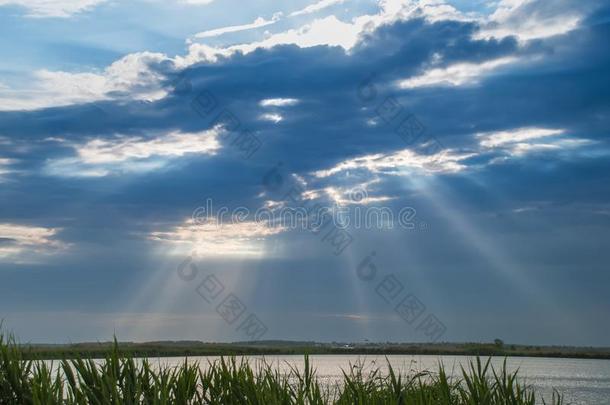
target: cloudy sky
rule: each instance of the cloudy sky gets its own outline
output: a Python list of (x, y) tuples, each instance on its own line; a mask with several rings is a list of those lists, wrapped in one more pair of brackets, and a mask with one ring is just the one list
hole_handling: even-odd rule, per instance
[[(609, 345), (610, 281), (610, 147), (607, 136), (610, 125), (610, 7), (602, 1), (465, 0), (304, 0), (243, 2), (235, 0), (0, 0), (0, 319), (23, 340), (38, 342), (105, 340), (116, 334), (120, 340), (196, 339), (210, 341), (240, 341), (254, 338), (331, 341), (488, 341), (497, 337), (513, 343)], [(305, 209), (334, 206), (333, 221), (312, 229), (278, 222), (273, 215), (288, 207)], [(359, 226), (355, 219), (373, 213), (384, 219), (379, 226)]]

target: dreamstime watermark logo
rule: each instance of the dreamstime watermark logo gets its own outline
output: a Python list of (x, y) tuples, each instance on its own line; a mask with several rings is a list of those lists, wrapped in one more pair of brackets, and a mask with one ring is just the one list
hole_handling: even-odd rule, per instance
[(347, 193), (349, 198), (344, 202), (325, 205), (318, 203), (310, 209), (299, 206), (288, 206), (282, 203), (277, 207), (261, 207), (254, 211), (242, 206), (231, 209), (225, 206), (215, 207), (212, 198), (206, 199), (205, 205), (196, 208), (192, 214), (192, 222), (196, 225), (213, 225), (220, 226), (254, 222), (262, 225), (287, 229), (308, 230), (316, 230), (331, 222), (335, 228), (343, 230), (350, 228), (355, 229), (389, 229), (400, 228), (410, 230), (424, 230), (428, 228), (427, 223), (416, 220), (417, 212), (414, 207), (407, 206), (400, 208), (397, 212), (388, 206), (363, 206), (362, 202), (368, 200), (368, 193), (362, 188), (355, 188)]

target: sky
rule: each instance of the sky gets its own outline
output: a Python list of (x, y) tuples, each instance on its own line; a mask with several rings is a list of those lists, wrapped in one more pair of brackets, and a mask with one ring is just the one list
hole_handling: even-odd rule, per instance
[(117, 339), (136, 341), (169, 340), (234, 341), (277, 339), (354, 342), (480, 342), (499, 338), (509, 343), (610, 346), (610, 272), (610, 143), (610, 8), (605, 1), (521, 0), (480, 1), (402, 0), (292, 0), (283, 2), (216, 0), (0, 0), (0, 320), (23, 342), (69, 342)]

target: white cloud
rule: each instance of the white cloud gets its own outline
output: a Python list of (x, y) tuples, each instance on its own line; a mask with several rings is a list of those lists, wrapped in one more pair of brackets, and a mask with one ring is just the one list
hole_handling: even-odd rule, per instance
[(255, 256), (264, 253), (264, 242), (267, 237), (283, 232), (284, 228), (277, 226), (271, 226), (261, 221), (251, 221), (220, 223), (214, 220), (204, 221), (196, 221), (190, 219), (169, 231), (159, 232), (153, 232), (149, 235), (149, 239), (169, 244), (185, 252), (193, 252), (199, 256)]
[(39, 227), (7, 223), (0, 223), (0, 261), (9, 261), (21, 263), (36, 261), (34, 256), (41, 254), (49, 254), (66, 247), (67, 245), (55, 239), (57, 232), (61, 229)]
[(556, 4), (533, 0), (503, 0), (498, 3), (496, 10), (487, 20), (482, 22), (483, 28), (475, 35), (475, 39), (502, 38), (508, 36), (514, 36), (523, 41), (565, 34), (577, 28), (586, 12), (588, 5), (584, 3), (575, 3), (570, 7), (566, 8)]
[(215, 47), (200, 43), (191, 43), (188, 48), (188, 53), (184, 56), (177, 56), (172, 60), (177, 68), (182, 69), (194, 64), (201, 62), (206, 62), (213, 63), (217, 62), (220, 57), (229, 57), (235, 52), (232, 49)]
[(337, 4), (341, 4), (345, 2), (345, 0), (321, 0), (313, 4), (309, 5), (302, 9), (291, 13), (290, 17), (313, 13), (317, 12), (326, 8)]
[(260, 17), (253, 22), (249, 24), (240, 25), (223, 27), (221, 28), (200, 32), (194, 35), (193, 38), (197, 39), (213, 37), (219, 36), (224, 34), (259, 28), (273, 24), (277, 22), (280, 18), (280, 14), (275, 14), (270, 21)]
[(469, 21), (473, 19), (471, 16), (464, 14), (454, 7), (442, 0), (381, 0), (379, 3), (381, 12), (376, 17), (376, 24), (383, 24), (390, 23), (396, 20), (407, 20), (413, 18), (424, 18), (431, 22), (446, 20)]
[(443, 173), (455, 173), (463, 170), (467, 167), (460, 162), (475, 155), (471, 153), (466, 153), (462, 154), (449, 150), (441, 151), (437, 153), (429, 155), (421, 155), (410, 149), (405, 149), (394, 153), (384, 154), (375, 154), (367, 155), (346, 160), (329, 169), (317, 171), (313, 173), (315, 177), (324, 178), (342, 172), (350, 170), (364, 169), (374, 173), (399, 174), (411, 171), (416, 171), (428, 174)]
[(182, 3), (184, 3), (190, 5), (205, 5), (210, 4), (215, 0), (178, 0)]
[(291, 106), (296, 105), (299, 101), (298, 99), (288, 98), (271, 98), (269, 99), (265, 99), (261, 100), (259, 104), (264, 107), (278, 107)]
[(69, 17), (75, 14), (80, 13), (92, 8), (101, 3), (102, 3), (108, 0), (0, 0), (0, 6), (13, 5), (24, 7), (28, 10), (27, 16), (32, 17)]
[(261, 115), (260, 114), (260, 119), (266, 121), (270, 121), (276, 123), (278, 123), (283, 120), (283, 116), (279, 114), (275, 113), (266, 113)]
[[(6, 158), (0, 158), (0, 183), (4, 181), (4, 175), (5, 175), (11, 172), (10, 165), (15, 162), (15, 160)], [(1, 142), (1, 137), (0, 140)]]
[(308, 194), (306, 199), (314, 199), (319, 198), (321, 192), (325, 193), (328, 198), (335, 204), (340, 206), (349, 205), (365, 205), (388, 201), (394, 199), (394, 197), (386, 196), (370, 196), (364, 187), (356, 186), (358, 187), (344, 187), (330, 186), (320, 190), (307, 191)]
[(221, 148), (217, 138), (223, 129), (215, 128), (209, 130), (193, 133), (184, 133), (175, 131), (165, 135), (149, 139), (140, 137), (132, 137), (120, 136), (113, 138), (95, 139), (83, 144), (72, 144), (77, 157), (57, 159), (47, 163), (47, 174), (70, 177), (100, 177), (123, 172), (138, 172), (154, 170), (161, 168), (167, 164), (169, 160), (181, 157), (187, 154), (213, 155)]
[(564, 34), (577, 28), (582, 18), (574, 16), (563, 16), (556, 19), (549, 24), (545, 22), (532, 20), (526, 21), (517, 26), (517, 24), (511, 25), (505, 24), (501, 24), (490, 26), (478, 32), (474, 38), (476, 39), (503, 38), (509, 36), (515, 36), (519, 39), (524, 41)]
[[(521, 5), (532, 3), (532, 1), (523, 1), (505, 0), (500, 3), (498, 9), (486, 21), (475, 14), (464, 14), (454, 7), (441, 0), (379, 0), (379, 13), (368, 15), (357, 16), (350, 21), (342, 21), (333, 15), (315, 19), (304, 26), (273, 34), (263, 40), (250, 43), (238, 44), (223, 48), (216, 48), (203, 44), (191, 44), (188, 56), (182, 59), (191, 63), (202, 60), (214, 62), (218, 56), (227, 56), (237, 52), (249, 53), (259, 48), (268, 48), (282, 44), (294, 44), (304, 48), (318, 45), (341, 46), (348, 52), (357, 43), (361, 33), (370, 32), (382, 25), (390, 24), (396, 21), (417, 18), (424, 18), (428, 21), (433, 22), (444, 20), (477, 21), (484, 24), (484, 28), (478, 33), (476, 37), (488, 37), (496, 31), (508, 35), (519, 35), (524, 39), (537, 38), (566, 32), (577, 27), (580, 18), (571, 11), (563, 13), (537, 13)], [(337, 0), (321, 0), (289, 15), (293, 16), (312, 13), (343, 1)], [(258, 26), (254, 23), (238, 27), (249, 28)], [(501, 60), (487, 62), (494, 68), (493, 62), (502, 63)], [(258, 23), (265, 24), (268, 20), (258, 19)], [(518, 26), (515, 22), (528, 20)], [(487, 69), (491, 66), (483, 64), (482, 69)]]
[[(15, 161), (13, 159), (5, 158), (0, 158), (0, 170), (2, 170), (2, 167), (5, 167), (9, 165)], [(1, 145), (1, 141), (0, 143)]]
[(270, 48), (277, 45), (286, 44), (294, 44), (304, 48), (321, 45), (336, 46), (340, 46), (347, 50), (352, 48), (356, 44), (360, 30), (360, 26), (350, 23), (343, 22), (332, 15), (320, 19), (316, 19), (310, 23), (298, 28), (279, 33), (274, 34), (262, 41), (248, 44), (235, 45), (227, 48), (233, 52), (238, 51), (248, 53), (260, 48)]
[(420, 75), (399, 82), (400, 88), (413, 88), (427, 86), (437, 86), (441, 85), (450, 86), (458, 86), (476, 83), (483, 77), (491, 73), (499, 68), (516, 62), (519, 59), (515, 57), (505, 57), (479, 63), (458, 63), (442, 68), (434, 68), (426, 71)]
[(164, 76), (152, 69), (151, 65), (160, 63), (168, 59), (163, 54), (157, 53), (143, 52), (128, 55), (114, 62), (101, 72), (74, 73), (59, 71), (39, 70), (34, 74), (32, 87), (24, 89), (2, 89), (0, 95), (0, 110), (29, 110), (48, 107), (90, 102), (120, 98), (127, 98), (139, 100), (156, 100), (164, 97), (167, 93), (160, 86)]
[(379, 10), (378, 14), (358, 16), (347, 22), (340, 20), (335, 16), (331, 15), (316, 19), (300, 27), (273, 34), (263, 40), (250, 43), (238, 44), (223, 48), (196, 43), (190, 45), (188, 55), (182, 58), (176, 58), (178, 65), (190, 64), (202, 61), (214, 62), (221, 56), (225, 57), (237, 52), (249, 53), (261, 48), (270, 48), (277, 45), (294, 44), (303, 48), (322, 45), (333, 46), (339, 46), (349, 51), (355, 46), (361, 34), (365, 32), (370, 32), (382, 25), (390, 24), (398, 20), (405, 20), (418, 17), (422, 17), (432, 22), (447, 19), (467, 20), (469, 19), (453, 7), (441, 1), (435, 0), (422, 0), (418, 1), (406, 0), (380, 0), (379, 5)]
[(333, 16), (317, 19), (310, 23), (299, 28), (293, 29), (279, 33), (273, 34), (261, 41), (234, 45), (225, 48), (209, 46), (205, 44), (195, 43), (190, 44), (188, 54), (184, 57), (176, 57), (177, 66), (183, 67), (203, 61), (215, 63), (220, 57), (228, 57), (238, 52), (247, 54), (261, 48), (267, 49), (278, 45), (293, 44), (303, 48), (321, 45), (340, 46), (346, 49), (351, 49), (357, 41), (358, 28), (351, 24), (342, 22)]
[[(345, 160), (330, 168), (316, 171), (311, 174), (318, 178), (325, 178), (342, 173), (347, 173), (358, 170), (365, 170), (372, 174), (393, 175), (402, 175), (411, 173), (436, 174), (444, 174), (457, 173), (469, 169), (479, 169), (489, 165), (504, 162), (514, 158), (521, 158), (531, 153), (552, 152), (558, 158), (570, 159), (576, 157), (584, 157), (591, 156), (590, 150), (582, 148), (595, 144), (593, 140), (569, 138), (563, 129), (527, 127), (514, 129), (474, 134), (478, 143), (477, 148), (465, 150), (446, 149), (434, 154), (419, 154), (414, 150), (408, 149), (386, 154), (381, 153), (361, 156)], [(349, 190), (336, 187), (328, 187), (324, 189), (311, 191), (311, 198), (319, 198), (323, 192), (334, 201), (338, 203), (348, 203), (349, 199), (346, 194)], [(489, 152), (494, 152), (494, 157), (485, 159), (485, 163), (466, 163), (468, 159), (478, 156), (489, 156)], [(384, 201), (388, 197), (382, 196), (378, 199), (367, 196), (362, 203)], [(608, 151), (600, 151), (597, 156), (605, 156)]]
[(527, 127), (509, 130), (476, 134), (481, 146), (487, 149), (498, 149), (503, 151), (507, 155), (495, 159), (494, 162), (505, 160), (510, 157), (519, 157), (530, 153), (550, 151), (562, 151), (573, 150), (582, 146), (593, 144), (592, 140), (567, 138), (564, 130), (560, 129), (541, 128), (533, 127)]
[(358, 41), (360, 34), (371, 31), (382, 25), (391, 23), (398, 20), (404, 20), (420, 16), (433, 20), (448, 18), (446, 11), (440, 11), (446, 7), (452, 7), (433, 1), (427, 1), (415, 2), (407, 0), (381, 0), (379, 4), (379, 13), (372, 15), (365, 15), (357, 17), (348, 22), (342, 21), (333, 15), (315, 19), (302, 27), (274, 34), (262, 41), (249, 44), (236, 45), (228, 48), (233, 51), (251, 52), (258, 48), (267, 48), (282, 44), (294, 44), (300, 47), (309, 47), (321, 45), (340, 46), (347, 51), (351, 50)]
[(82, 161), (89, 164), (114, 163), (135, 159), (144, 159), (154, 156), (180, 157), (188, 153), (203, 154), (213, 154), (219, 149), (220, 145), (217, 140), (218, 130), (214, 129), (196, 133), (183, 133), (175, 131), (161, 137), (150, 139), (145, 139), (134, 137), (120, 138), (112, 140), (100, 139), (90, 141), (77, 149), (78, 154)]
[[(269, 21), (262, 17), (258, 17), (254, 22), (241, 25), (229, 26), (200, 32), (194, 35), (191, 39), (199, 39), (219, 36), (227, 33), (231, 33), (260, 28), (274, 24), (282, 19), (283, 12), (276, 12)], [(290, 17), (314, 13), (335, 4), (343, 3), (346, 0), (322, 0), (317, 3), (312, 4), (302, 9), (289, 14)], [(298, 32), (302, 33), (308, 30), (308, 26), (304, 26), (299, 29), (292, 30), (282, 33), (271, 35), (273, 37), (279, 35), (274, 39), (269, 40), (271, 41), (277, 41), (283, 38), (288, 38), (295, 35), (294, 33)], [(258, 47), (268, 47), (265, 42), (270, 43), (268, 40), (252, 48), (248, 46), (254, 44), (242, 44), (235, 47), (226, 48), (234, 52), (238, 50), (250, 52)], [(297, 42), (287, 42), (279, 42), (282, 43), (295, 43)]]
[(560, 129), (554, 129), (530, 127), (531, 128), (522, 128), (511, 130), (491, 132), (477, 134), (481, 145), (488, 148), (523, 143), (523, 141), (528, 141), (541, 138), (562, 134), (564, 131)]

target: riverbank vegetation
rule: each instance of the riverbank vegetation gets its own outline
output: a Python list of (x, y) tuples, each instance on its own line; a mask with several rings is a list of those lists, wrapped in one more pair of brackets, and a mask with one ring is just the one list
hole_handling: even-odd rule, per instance
[[(489, 343), (355, 343), (336, 342), (330, 343), (279, 341), (239, 342), (231, 343), (211, 343), (195, 341), (163, 341), (142, 343), (120, 342), (120, 349), (123, 354), (138, 357), (232, 356), (247, 355), (295, 355), (318, 354), (389, 355), (449, 355), (517, 357), (543, 357), (597, 359), (610, 359), (610, 348), (555, 346), (538, 346), (506, 344), (497, 342)], [(27, 344), (22, 346), (25, 355), (35, 358), (55, 359), (85, 357), (102, 358), (113, 346), (113, 342), (96, 342), (94, 343), (57, 344)]]

